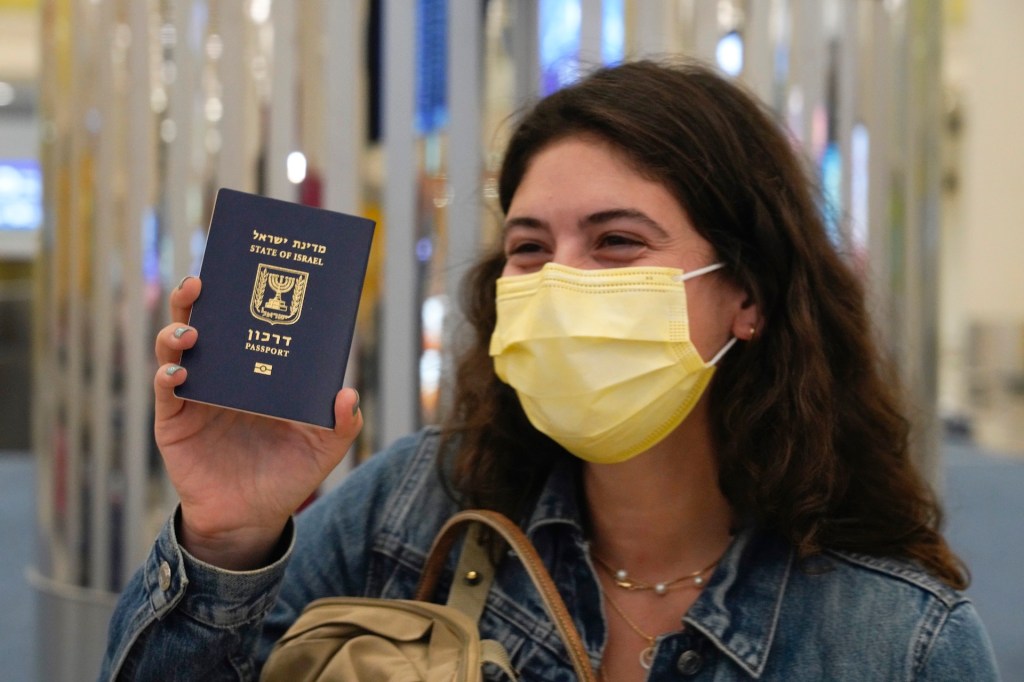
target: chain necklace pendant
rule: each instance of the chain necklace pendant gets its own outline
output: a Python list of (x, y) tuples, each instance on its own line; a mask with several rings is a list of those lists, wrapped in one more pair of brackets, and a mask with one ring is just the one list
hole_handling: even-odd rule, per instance
[(646, 670), (650, 670), (653, 664), (654, 656), (654, 646), (652, 645), (642, 650), (639, 656), (639, 662), (642, 668)]

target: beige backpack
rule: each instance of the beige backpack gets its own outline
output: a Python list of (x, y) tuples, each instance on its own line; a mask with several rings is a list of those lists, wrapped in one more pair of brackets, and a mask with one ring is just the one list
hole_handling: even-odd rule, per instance
[[(561, 597), (531, 543), (517, 526), (501, 514), (485, 510), (467, 510), (454, 515), (440, 530), (426, 562), (415, 600), (347, 597), (322, 598), (311, 603), (276, 644), (262, 671), (261, 682), (324, 682), (333, 681), (474, 682), (483, 680), (483, 667), (487, 662), (499, 667), (511, 681), (519, 679), (503, 646), (495, 640), (481, 640), (477, 624), (493, 579), (494, 568), (487, 543), (482, 539), (487, 528), (503, 538), (522, 562), (538, 590), (565, 645), (579, 681), (594, 682), (590, 660)], [(447, 604), (441, 605), (430, 601), (455, 540), (468, 528)]]

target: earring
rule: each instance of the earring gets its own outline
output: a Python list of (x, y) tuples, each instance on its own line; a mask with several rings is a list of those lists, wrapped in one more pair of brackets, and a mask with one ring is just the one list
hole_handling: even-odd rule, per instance
[(756, 334), (756, 327), (752, 325), (750, 328), (749, 336), (748, 341), (752, 341)]

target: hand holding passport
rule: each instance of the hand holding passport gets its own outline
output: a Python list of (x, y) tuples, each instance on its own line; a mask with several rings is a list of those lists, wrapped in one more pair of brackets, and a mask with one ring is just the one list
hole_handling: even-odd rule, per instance
[(155, 350), (162, 365), (155, 378), (155, 436), (172, 483), (182, 499), (178, 541), (197, 558), (222, 567), (239, 570), (263, 565), (280, 551), (277, 545), (289, 517), (347, 452), (363, 424), (355, 390), (341, 390), (373, 228), (372, 221), (223, 189), (218, 196), (200, 278), (187, 278), (170, 296), (173, 323), (159, 333)]
[(183, 353), (181, 363), (192, 376), (176, 391), (179, 397), (330, 428), (334, 428), (333, 399), (343, 383), (375, 223), (367, 219), (224, 189), (218, 193), (201, 272), (204, 291), (191, 310), (190, 325), (201, 331), (201, 341)]

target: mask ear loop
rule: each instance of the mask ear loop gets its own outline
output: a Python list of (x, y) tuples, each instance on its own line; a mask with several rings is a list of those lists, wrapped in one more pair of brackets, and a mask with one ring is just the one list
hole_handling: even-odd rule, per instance
[(719, 361), (733, 346), (738, 341), (737, 337), (733, 336), (730, 339), (707, 364), (709, 366), (715, 366)]
[(725, 267), (725, 262), (717, 262), (683, 274), (676, 277), (680, 281), (685, 281), (714, 271)]
[[(676, 276), (677, 281), (685, 281), (717, 270), (725, 267), (725, 262), (717, 262), (683, 274)], [(734, 335), (730, 339), (706, 365), (713, 366), (717, 364), (720, 360), (732, 347), (738, 340)]]

